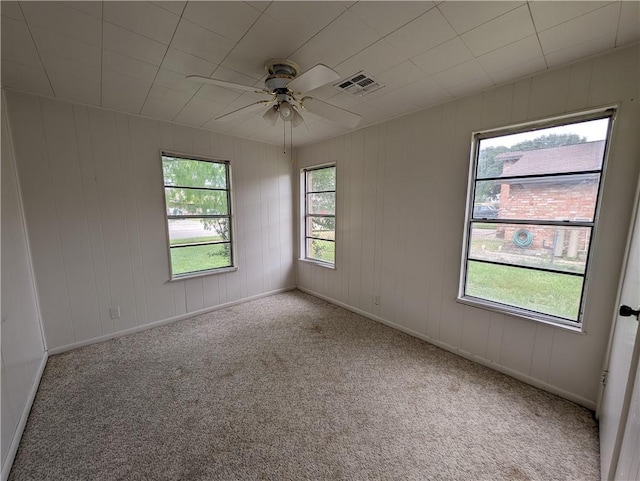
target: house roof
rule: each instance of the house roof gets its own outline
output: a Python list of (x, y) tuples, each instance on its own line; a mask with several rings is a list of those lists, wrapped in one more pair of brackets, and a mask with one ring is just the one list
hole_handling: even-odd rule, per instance
[(600, 169), (604, 154), (605, 140), (596, 141), (538, 150), (506, 152), (495, 156), (497, 160), (507, 161), (517, 159), (512, 165), (505, 163), (501, 177), (525, 176), (554, 173), (564, 173), (581, 171), (596, 170)]

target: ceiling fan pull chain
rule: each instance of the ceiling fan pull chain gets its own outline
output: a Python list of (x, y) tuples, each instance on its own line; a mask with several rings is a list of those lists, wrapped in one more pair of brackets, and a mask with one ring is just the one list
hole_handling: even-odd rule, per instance
[(293, 156), (292, 135), (292, 132), (293, 126), (292, 122), (289, 122), (290, 126), (290, 160), (293, 165), (294, 161)]
[(286, 124), (287, 123), (283, 122), (283, 154), (287, 155), (286, 154)]

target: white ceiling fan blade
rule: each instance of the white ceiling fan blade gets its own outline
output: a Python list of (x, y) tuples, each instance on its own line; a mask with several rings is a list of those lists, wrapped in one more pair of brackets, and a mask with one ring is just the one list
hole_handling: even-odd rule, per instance
[(304, 122), (303, 118), (300, 114), (295, 106), (292, 106), (293, 114), (293, 116), (291, 120), (292, 125), (294, 128)]
[(263, 117), (271, 126), (275, 125), (275, 124), (279, 117), (279, 114), (274, 105), (267, 110), (263, 116)]
[(226, 88), (242, 91), (257, 92), (261, 92), (264, 90), (257, 87), (234, 83), (210, 78), (196, 75), (190, 75), (186, 77), (188, 79), (211, 84)]
[(227, 121), (234, 120), (263, 108), (273, 102), (269, 100), (262, 100), (254, 103), (240, 108), (217, 117), (213, 120), (220, 121)]
[(316, 99), (309, 97), (302, 98), (301, 104), (303, 108), (314, 114), (333, 122), (348, 128), (355, 128), (361, 120), (361, 116), (357, 114)]
[(290, 82), (287, 86), (291, 91), (300, 92), (308, 92), (324, 85), (330, 82), (338, 80), (340, 76), (336, 71), (322, 64), (318, 64), (305, 72)]

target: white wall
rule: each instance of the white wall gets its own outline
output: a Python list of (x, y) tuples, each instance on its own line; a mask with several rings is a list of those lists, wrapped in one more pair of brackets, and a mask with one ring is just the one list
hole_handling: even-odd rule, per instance
[[(292, 166), (278, 147), (135, 116), (7, 91), (7, 107), (21, 186), (46, 341), (49, 349), (54, 351), (200, 310), (295, 286), (292, 223)], [(161, 149), (231, 160), (239, 271), (169, 282), (169, 261), (163, 205), (163, 184), (160, 154)], [(120, 306), (122, 317), (113, 321), (109, 315), (109, 306)]]
[(2, 317), (1, 364), (1, 447), (2, 479), (6, 478), (19, 440), (46, 357), (40, 324), (36, 291), (29, 256), (29, 252), (14, 162), (4, 109), (2, 104), (1, 120), (2, 142), (1, 187), (1, 281), (2, 285), (1, 306)]
[[(297, 265), (299, 286), (461, 354), (561, 394), (594, 409), (602, 363), (614, 307), (617, 284), (639, 168), (638, 127), (638, 70), (639, 48), (635, 46), (535, 76), (329, 140), (298, 149), (298, 168), (333, 161), (337, 162), (337, 270), (332, 270), (300, 261)], [(595, 243), (584, 325), (587, 333), (583, 334), (456, 303), (459, 277), (471, 139), (472, 131), (494, 128), (617, 102), (621, 102), (605, 182), (600, 222)], [(380, 306), (373, 305), (374, 295), (380, 294)]]

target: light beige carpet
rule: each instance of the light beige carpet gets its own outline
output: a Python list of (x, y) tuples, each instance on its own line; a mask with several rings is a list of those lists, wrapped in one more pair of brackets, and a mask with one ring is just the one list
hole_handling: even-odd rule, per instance
[(49, 358), (46, 369), (9, 479), (14, 480), (382, 480), (554, 480), (599, 479), (598, 431), (591, 412), (577, 405), (466, 360), (414, 338), (300, 292), (291, 291)]

